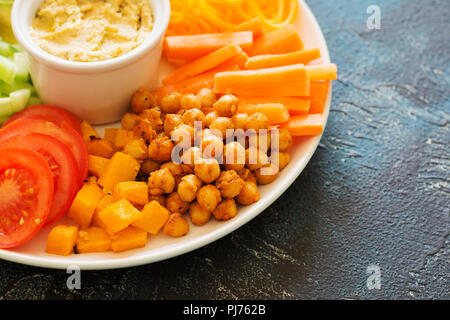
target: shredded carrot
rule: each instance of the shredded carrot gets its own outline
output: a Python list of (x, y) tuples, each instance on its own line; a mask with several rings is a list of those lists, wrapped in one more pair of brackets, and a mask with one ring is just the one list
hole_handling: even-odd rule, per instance
[(250, 57), (245, 65), (246, 69), (256, 69), (276, 67), (281, 66), (293, 64), (307, 64), (315, 59), (320, 58), (320, 49), (311, 49), (309, 50), (305, 50), (282, 54), (261, 55)]

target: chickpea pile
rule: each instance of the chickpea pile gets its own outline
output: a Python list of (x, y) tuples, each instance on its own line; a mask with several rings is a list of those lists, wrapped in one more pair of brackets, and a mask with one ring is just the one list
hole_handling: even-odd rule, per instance
[[(218, 220), (229, 220), (237, 215), (237, 204), (249, 205), (258, 201), (260, 197), (257, 185), (271, 183), (290, 160), (288, 150), (292, 144), (292, 138), (287, 130), (279, 129), (278, 144), (277, 149), (271, 148), (271, 129), (267, 116), (261, 113), (251, 114), (237, 113), (239, 99), (232, 95), (224, 95), (218, 99), (211, 89), (202, 89), (196, 95), (175, 93), (165, 96), (159, 102), (148, 90), (140, 89), (133, 95), (131, 104), (133, 112), (124, 115), (121, 122), (123, 129), (132, 131), (134, 136), (122, 149), (141, 163), (139, 178), (148, 183), (150, 201), (155, 200), (172, 212), (163, 230), (167, 234), (173, 236), (182, 236), (189, 231), (186, 215), (194, 225), (201, 226), (205, 224), (213, 217)], [(230, 130), (234, 130), (236, 138), (246, 130), (253, 133), (238, 141), (229, 141)], [(172, 152), (178, 145), (182, 145), (179, 162), (173, 161)], [(194, 130), (194, 123), (200, 124), (199, 131)], [(175, 228), (175, 224), (183, 225), (183, 228)]]

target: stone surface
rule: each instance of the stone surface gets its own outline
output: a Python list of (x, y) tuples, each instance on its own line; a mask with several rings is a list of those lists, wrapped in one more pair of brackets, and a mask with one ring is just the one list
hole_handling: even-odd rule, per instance
[[(449, 171), (450, 53), (450, 8), (448, 0), (354, 0), (338, 1), (317, 0), (308, 1), (324, 32), (333, 60), (339, 67), (339, 80), (334, 83), (332, 111), (320, 146), (308, 166), (294, 184), (272, 206), (249, 223), (227, 237), (188, 254), (155, 264), (120, 270), (82, 273), (82, 290), (69, 291), (66, 287), (67, 274), (63, 271), (47, 270), (0, 261), (0, 299), (26, 298), (31, 299), (110, 299), (301, 299), (305, 298), (350, 299), (449, 299)], [(381, 8), (381, 30), (367, 31), (367, 7), (375, 3)], [(377, 265), (381, 271), (381, 289), (369, 290), (366, 284), (369, 265)]]

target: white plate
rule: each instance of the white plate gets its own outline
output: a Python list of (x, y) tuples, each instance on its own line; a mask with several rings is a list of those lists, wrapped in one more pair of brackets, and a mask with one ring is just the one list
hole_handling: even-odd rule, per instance
[[(119, 254), (109, 253), (74, 254), (67, 257), (45, 254), (47, 236), (52, 226), (45, 227), (35, 238), (23, 245), (12, 250), (0, 250), (0, 258), (18, 263), (49, 268), (65, 269), (71, 265), (76, 265), (85, 270), (96, 270), (128, 267), (151, 263), (163, 260), (186, 253), (206, 245), (234, 231), (258, 215), (277, 199), (296, 179), (303, 170), (316, 150), (321, 137), (317, 136), (299, 139), (295, 139), (294, 145), (290, 151), (291, 155), (291, 162), (280, 174), (272, 184), (260, 187), (261, 199), (253, 205), (239, 208), (237, 217), (226, 222), (220, 222), (213, 220), (201, 227), (191, 225), (191, 230), (186, 236), (179, 238), (174, 238), (161, 234), (154, 236), (150, 236), (148, 243), (145, 248), (131, 250)], [(316, 20), (309, 8), (304, 1), (300, 0), (299, 13), (295, 23), (300, 32), (306, 48), (320, 48), (324, 63), (330, 61), (328, 49), (324, 37)], [(331, 100), (331, 88), (326, 102), (325, 120), (328, 116)], [(161, 76), (168, 72), (168, 65), (161, 65)], [(103, 128), (99, 128), (100, 133)]]

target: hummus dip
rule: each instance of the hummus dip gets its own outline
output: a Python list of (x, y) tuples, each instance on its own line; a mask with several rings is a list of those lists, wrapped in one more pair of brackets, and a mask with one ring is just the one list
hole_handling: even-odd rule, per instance
[(153, 26), (153, 19), (149, 0), (46, 0), (39, 9), (33, 21), (30, 33), (34, 41), (43, 49), (53, 55), (67, 60), (83, 62), (90, 62), (108, 60), (122, 55), (138, 47), (149, 35)]

